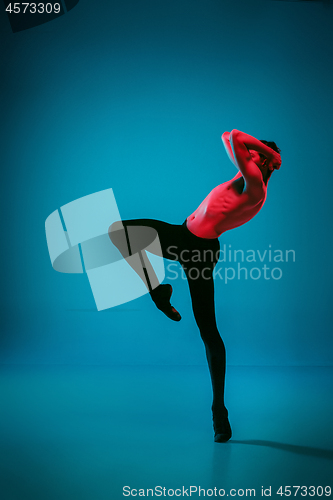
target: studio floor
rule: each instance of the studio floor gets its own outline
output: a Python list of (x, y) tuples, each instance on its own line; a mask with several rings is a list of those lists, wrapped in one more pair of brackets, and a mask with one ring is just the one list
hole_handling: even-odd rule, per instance
[[(1, 466), (0, 500), (116, 500), (135, 496), (145, 497), (148, 488), (163, 497), (178, 496), (197, 498), (207, 496), (235, 496), (249, 496), (245, 489), (254, 489), (257, 497), (262, 496), (262, 486), (274, 498), (283, 498), (277, 492), (280, 486), (314, 486), (318, 497), (321, 492), (320, 486), (333, 486), (333, 367), (228, 367), (226, 397), (233, 433), (231, 441), (225, 444), (214, 444), (210, 412), (211, 394), (207, 366), (2, 366), (1, 370), (0, 454)], [(302, 489), (295, 497), (312, 496), (313, 489)]]

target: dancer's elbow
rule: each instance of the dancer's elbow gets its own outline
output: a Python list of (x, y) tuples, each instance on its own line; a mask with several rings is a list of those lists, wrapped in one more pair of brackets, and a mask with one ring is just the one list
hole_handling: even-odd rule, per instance
[(237, 129), (233, 129), (230, 134), (230, 138), (232, 139), (236, 139), (237, 140), (242, 133), (238, 130)]

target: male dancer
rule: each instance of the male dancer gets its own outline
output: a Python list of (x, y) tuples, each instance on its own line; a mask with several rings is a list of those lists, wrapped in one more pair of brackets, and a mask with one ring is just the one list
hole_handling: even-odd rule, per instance
[[(213, 270), (218, 260), (220, 247), (218, 237), (226, 231), (246, 223), (257, 214), (265, 202), (268, 181), (274, 169), (280, 169), (281, 163), (280, 150), (274, 142), (260, 141), (249, 135), (236, 130), (222, 134), (222, 139), (229, 158), (239, 170), (234, 178), (215, 187), (192, 214), (180, 226), (150, 219), (128, 220), (112, 224), (109, 229), (110, 239), (141, 278), (147, 287), (151, 297), (157, 307), (172, 320), (180, 322), (181, 316), (170, 303), (173, 288), (168, 284), (159, 284), (155, 273), (143, 249), (147, 247), (147, 231), (155, 230), (158, 235), (164, 259), (179, 261), (185, 272), (189, 285), (195, 319), (205, 346), (212, 384), (213, 393), (212, 414), (216, 442), (227, 442), (232, 434), (228, 418), (228, 412), (224, 404), (225, 357), (225, 347), (217, 328), (215, 315)], [(136, 254), (140, 255), (140, 265), (134, 264), (130, 256)]]

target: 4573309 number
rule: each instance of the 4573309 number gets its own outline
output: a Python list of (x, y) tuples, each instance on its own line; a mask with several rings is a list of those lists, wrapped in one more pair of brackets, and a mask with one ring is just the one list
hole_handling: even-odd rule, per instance
[(280, 497), (287, 496), (285, 497), (292, 496), (303, 496), (303, 497), (307, 496), (312, 497), (314, 496), (319, 497), (323, 496), (328, 497), (326, 496), (331, 496), (331, 487), (329, 486), (299, 486), (281, 486), (276, 492), (276, 494), (282, 496)]
[(10, 14), (29, 13), (33, 14), (38, 13), (42, 14), (45, 13), (51, 14), (52, 13), (58, 14), (61, 9), (60, 3), (26, 3), (16, 2), (14, 3), (9, 3), (6, 8), (6, 11), (10, 13)]

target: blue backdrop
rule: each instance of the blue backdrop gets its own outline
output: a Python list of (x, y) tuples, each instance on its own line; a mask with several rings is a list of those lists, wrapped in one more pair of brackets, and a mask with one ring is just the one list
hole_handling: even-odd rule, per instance
[(86, 275), (63, 275), (52, 270), (46, 244), (44, 224), (49, 213), (72, 200), (111, 187), (114, 191), (122, 218), (154, 218), (181, 224), (213, 187), (235, 175), (235, 169), (226, 156), (220, 137), (223, 131), (237, 128), (261, 139), (274, 140), (282, 150), (283, 167), (270, 180), (266, 205), (253, 221), (221, 236), (221, 244), (233, 249), (275, 250), (295, 250), (296, 260), (277, 264), (283, 274), (281, 279), (216, 280), (216, 304), (219, 327), (226, 344), (229, 365), (332, 365), (331, 262), (332, 235), (331, 230), (332, 202), (329, 189), (331, 171), (332, 63), (332, 10), (314, 2), (240, 1), (98, 1), (81, 0), (71, 12), (47, 24), (13, 34), (4, 12), (0, 16), (1, 42), (1, 156), (2, 272), (1, 305), (2, 318), (0, 363), (148, 364), (205, 364), (204, 350), (192, 316), (186, 282), (179, 278), (174, 285), (174, 303), (184, 317), (179, 324), (173, 323), (154, 308), (147, 296), (113, 309), (97, 312)]

